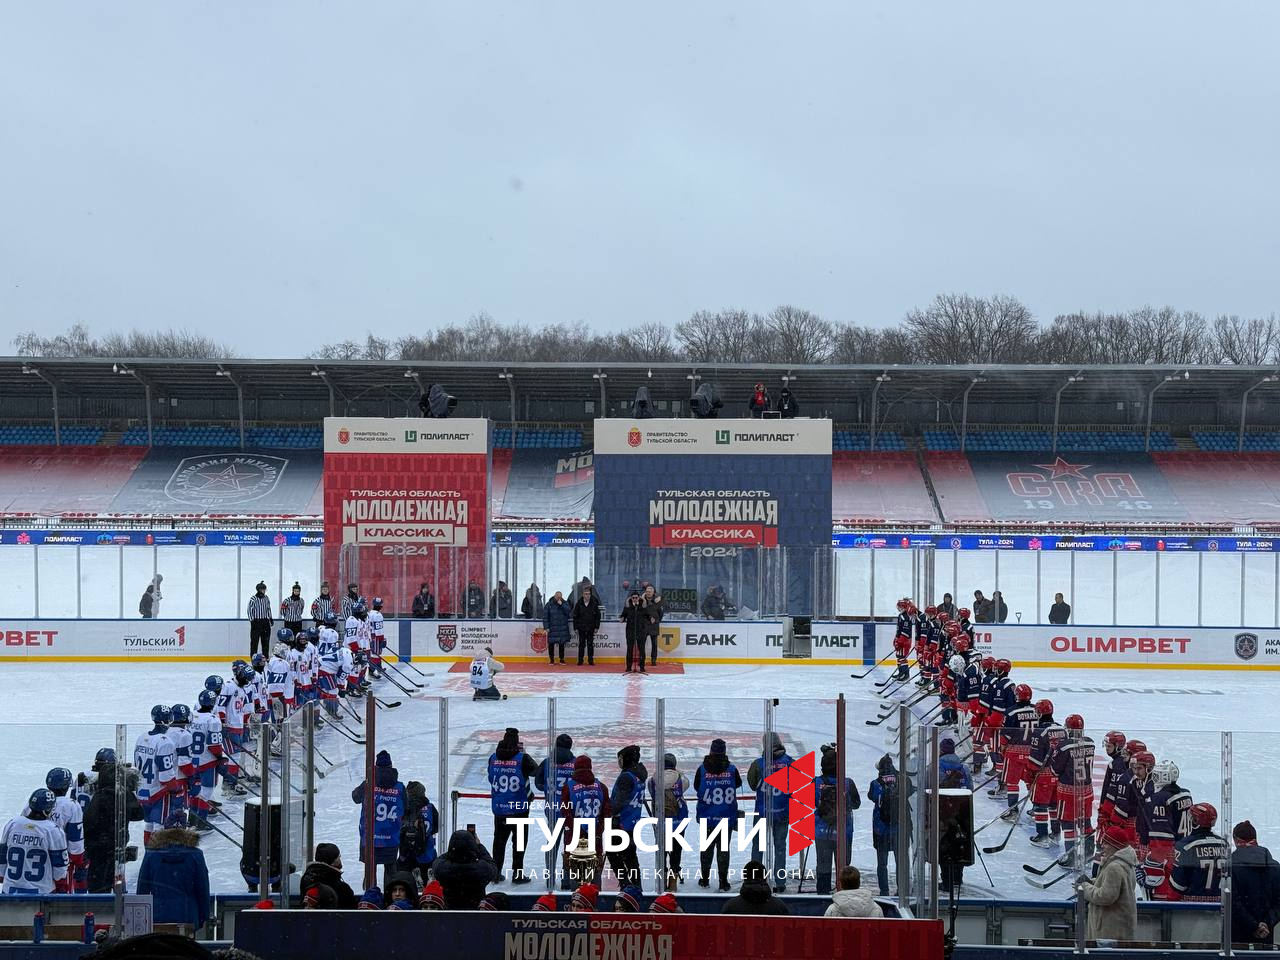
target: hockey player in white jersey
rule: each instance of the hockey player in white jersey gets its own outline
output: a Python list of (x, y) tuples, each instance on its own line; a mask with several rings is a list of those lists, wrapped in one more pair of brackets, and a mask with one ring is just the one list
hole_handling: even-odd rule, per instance
[(50, 770), (46, 777), (46, 786), (55, 796), (54, 808), (48, 819), (62, 830), (67, 844), (68, 866), (68, 893), (87, 893), (87, 861), (85, 852), (83, 822), (84, 810), (78, 802), (69, 795), (73, 781), (71, 769), (61, 767)]
[(313, 628), (306, 628), (299, 636), (299, 688), (296, 693), (298, 704), (307, 704), (318, 698), (317, 686), (319, 669), (319, 655), (317, 641), (318, 631)]
[(289, 665), (291, 671), (294, 689), (294, 705), (302, 703), (302, 691), (305, 669), (303, 653), (305, 641), (301, 634), (294, 634), (286, 643), (287, 648), (284, 656)]
[(319, 696), (325, 712), (332, 716), (338, 716), (339, 676), (341, 672), (341, 641), (335, 628), (337, 619), (331, 613), (325, 617), (324, 625), (319, 632), (317, 648), (318, 656), (318, 668), (317, 682)]
[(68, 860), (67, 841), (62, 829), (50, 819), (58, 800), (50, 789), (42, 788), (33, 792), (28, 803), (28, 813), (10, 819), (0, 834), (0, 859), (4, 872), (0, 892), (7, 894), (42, 895), (68, 892)]
[(193, 738), (189, 728), (193, 711), (185, 704), (175, 704), (170, 708), (172, 719), (167, 734), (174, 744), (176, 772), (171, 790), (170, 811), (171, 816), (181, 815), (185, 818), (189, 805), (193, 778), (195, 770), (191, 753)]
[(217, 710), (223, 723), (223, 746), (224, 762), (220, 770), (223, 779), (222, 794), (226, 796), (242, 795), (247, 791), (238, 783), (241, 778), (253, 783), (257, 778), (241, 768), (241, 753), (245, 741), (248, 718), (251, 712), (245, 689), (252, 681), (252, 669), (243, 661), (237, 661), (233, 666), (233, 678), (225, 683), (219, 696)]
[(494, 658), (491, 648), (486, 647), (482, 655), (476, 657), (472, 662), (470, 669), (470, 685), (474, 688), (473, 700), (505, 700), (506, 696), (500, 693), (494, 683), (494, 677), (505, 667), (502, 663)]
[(368, 614), (367, 622), (369, 627), (370, 643), (369, 657), (370, 661), (370, 675), (376, 679), (383, 676), (381, 655), (386, 646), (385, 633), (385, 620), (382, 612), (383, 600), (380, 596), (372, 599), (372, 609)]
[(139, 774), (138, 799), (144, 811), (144, 842), (149, 839), (152, 833), (162, 828), (168, 817), (170, 800), (176, 775), (176, 758), (173, 742), (167, 735), (167, 729), (172, 719), (170, 707), (158, 703), (151, 710), (153, 729), (139, 737), (135, 746), (134, 765)]
[[(266, 669), (267, 690), (272, 715), (279, 720), (288, 716), (295, 704), (295, 671), (288, 659), (289, 650), (288, 641), (282, 639), (275, 647)], [(282, 628), (280, 636), (288, 635), (292, 640), (292, 632)]]
[(194, 772), (190, 802), (193, 824), (197, 830), (210, 830), (207, 820), (214, 808), (213, 794), (216, 783), (218, 766), (223, 756), (223, 725), (214, 713), (217, 697), (211, 690), (202, 690), (198, 697), (198, 710), (193, 714), (189, 728), (191, 736), (191, 756)]
[(355, 661), (357, 672), (356, 680), (359, 687), (367, 690), (369, 685), (365, 676), (369, 658), (370, 644), (370, 634), (368, 622), (368, 610), (362, 601), (353, 605), (345, 627), (345, 640), (347, 648), (352, 652)]

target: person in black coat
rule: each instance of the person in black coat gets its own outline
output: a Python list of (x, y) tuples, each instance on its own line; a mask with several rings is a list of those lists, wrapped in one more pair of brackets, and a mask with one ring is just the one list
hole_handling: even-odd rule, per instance
[(641, 593), (632, 590), (618, 620), (625, 624), (626, 652), (626, 663), (624, 672), (632, 672), (632, 662), (637, 659), (639, 672), (645, 672), (644, 646), (647, 633), (648, 618), (643, 607)]
[(582, 587), (578, 601), (573, 607), (572, 618), (573, 626), (578, 635), (578, 665), (583, 665), (585, 654), (587, 665), (594, 665), (594, 639), (601, 622), (601, 610), (599, 601), (591, 587), (587, 585)]
[(334, 843), (321, 843), (316, 846), (314, 860), (306, 865), (300, 881), (300, 887), (303, 891), (322, 885), (331, 887), (337, 899), (337, 909), (356, 909), (357, 898), (353, 890), (342, 878), (343, 865), (339, 849)]
[(789, 915), (789, 909), (772, 891), (766, 873), (764, 864), (756, 860), (752, 860), (745, 865), (739, 895), (725, 902), (721, 914), (750, 915)]
[(1055, 593), (1054, 602), (1049, 610), (1048, 620), (1050, 624), (1059, 625), (1064, 625), (1070, 623), (1071, 611), (1071, 606), (1065, 602), (1063, 593)]
[(432, 869), (435, 877), (444, 890), (445, 908), (451, 910), (476, 910), (485, 894), (487, 885), (499, 881), (501, 873), (487, 851), (474, 834), (466, 830), (456, 830), (450, 837), (447, 851), (436, 859)]
[(430, 592), (429, 583), (423, 582), (420, 586), (419, 593), (414, 596), (412, 604), (412, 617), (417, 618), (434, 618), (436, 613), (436, 601), (434, 595)]
[[(662, 597), (656, 592), (656, 588), (651, 584), (647, 584), (643, 590), (641, 604), (646, 616), (646, 634), (648, 638), (650, 653), (650, 665), (657, 666), (658, 641), (660, 626), (665, 614), (665, 609)], [(640, 652), (641, 663), (644, 659), (643, 646)]]
[(559, 663), (565, 663), (565, 649), (570, 639), (573, 623), (573, 606), (564, 596), (561, 591), (557, 591), (545, 606), (542, 614), (543, 626), (547, 633), (549, 662), (555, 663), (558, 649)]
[(1267, 848), (1258, 845), (1256, 830), (1250, 821), (1246, 820), (1235, 825), (1232, 835), (1235, 848), (1230, 861), (1232, 921), (1232, 941), (1238, 943), (1273, 944), (1275, 924), (1280, 920), (1280, 865), (1272, 856)]
[[(83, 825), (86, 856), (88, 860), (87, 883), (89, 893), (112, 893), (115, 870), (116, 765), (114, 761), (95, 763), (93, 769), (99, 774), (93, 795), (85, 811)], [(136, 782), (131, 789), (125, 788), (126, 822), (142, 821), (144, 815), (141, 805), (136, 799)], [(130, 768), (129, 772), (136, 776), (136, 772)]]

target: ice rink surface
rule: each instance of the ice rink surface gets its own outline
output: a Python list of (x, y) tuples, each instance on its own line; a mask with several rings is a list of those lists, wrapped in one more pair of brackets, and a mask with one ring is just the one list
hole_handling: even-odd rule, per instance
[[(447, 698), (449, 756), (447, 789), (467, 793), (486, 792), (485, 762), (507, 726), (519, 727), (527, 750), (539, 761), (547, 754), (549, 697), (555, 697), (555, 731), (573, 736), (575, 752), (591, 755), (596, 773), (611, 787), (620, 746), (636, 742), (650, 774), (654, 773), (655, 705), (663, 697), (665, 749), (676, 754), (689, 781), (714, 737), (723, 737), (744, 779), (764, 731), (766, 698), (775, 700), (774, 725), (794, 758), (836, 738), (836, 695), (847, 697), (847, 772), (864, 797), (880, 755), (897, 749), (889, 723), (869, 727), (886, 703), (872, 684), (890, 673), (885, 667), (863, 680), (850, 679), (850, 668), (790, 664), (774, 666), (690, 666), (683, 675), (582, 674), (571, 665), (545, 673), (521, 673), (515, 665), (499, 678), (506, 702), (472, 702), (465, 673), (447, 673), (448, 664), (417, 664), (429, 676), (412, 698), (384, 682), (375, 687), (382, 699), (402, 703), (377, 717), (377, 747), (390, 751), (403, 781), (420, 780), (447, 818), (451, 816), (448, 795), (441, 799), (439, 752), (440, 699)], [(1012, 676), (1055, 702), (1057, 720), (1080, 712), (1099, 747), (1106, 730), (1117, 729), (1146, 742), (1158, 760), (1171, 759), (1180, 767), (1182, 785), (1223, 812), (1224, 730), (1232, 732), (1231, 820), (1252, 819), (1264, 844), (1280, 842), (1280, 714), (1272, 675), (1247, 671), (1016, 669)], [(153, 703), (192, 702), (215, 665), (32, 664), (3, 666), (6, 712), (0, 743), (0, 809), (16, 815), (53, 765), (88, 770), (97, 749), (114, 743), (114, 723), (128, 723), (130, 746), (150, 726), (146, 721)], [(361, 781), (364, 749), (333, 730), (320, 730), (316, 744), (334, 765), (318, 785), (315, 837), (342, 847), (349, 882), (359, 888), (357, 813), (350, 791)], [(1030, 819), (1024, 816), (1005, 850), (985, 857), (991, 883), (979, 864), (965, 871), (964, 895), (1008, 899), (1058, 898), (1069, 892), (1066, 882), (1042, 892), (1024, 882), (1023, 864), (1046, 865), (1054, 854), (1029, 845)], [(238, 848), (219, 835), (203, 837), (214, 892), (243, 892)], [(854, 814), (853, 863), (875, 884), (869, 802)], [(493, 833), (486, 799), (459, 799), (456, 826), (474, 823), (487, 846)], [(981, 788), (975, 794), (975, 824), (985, 823), (1004, 808)], [(979, 846), (995, 845), (1008, 829), (999, 820), (977, 837)], [(697, 855), (686, 855), (684, 893), (698, 891), (693, 878)], [(223, 811), (240, 821), (243, 802), (229, 798)], [(217, 817), (217, 825), (238, 838), (239, 828)], [(654, 856), (641, 853), (641, 867), (651, 870)], [(141, 845), (141, 825), (133, 824), (131, 840)], [(735, 868), (750, 857), (734, 851)], [(130, 864), (130, 887), (138, 865)]]

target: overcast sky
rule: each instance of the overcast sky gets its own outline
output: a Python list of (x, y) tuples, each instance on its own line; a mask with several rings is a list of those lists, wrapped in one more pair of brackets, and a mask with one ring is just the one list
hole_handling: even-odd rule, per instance
[(324, 338), (418, 332), (486, 310), (502, 322), (584, 321), (611, 330), (654, 320), (674, 325), (695, 310), (801, 304), (831, 319), (883, 326), (944, 290), (1018, 295), (1043, 319), (1070, 309), (1124, 309), (1148, 303), (1254, 316), (1280, 309), (1280, 70), (1275, 69), (1280, 3), (958, 3), (468, 2), (283, 0), (101, 3), (0, 0), (0, 353), (20, 329), (187, 327), (207, 331), (249, 356), (303, 355)]

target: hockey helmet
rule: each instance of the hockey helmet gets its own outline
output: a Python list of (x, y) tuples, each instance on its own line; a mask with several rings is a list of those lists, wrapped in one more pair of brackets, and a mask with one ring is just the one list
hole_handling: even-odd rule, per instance
[(1153, 782), (1159, 787), (1166, 786), (1177, 781), (1180, 773), (1179, 769), (1174, 761), (1166, 760), (1155, 764), (1151, 774)]
[(218, 675), (209, 675), (204, 682), (204, 690), (213, 692), (216, 696), (220, 692), (224, 684), (223, 678)]
[(267, 658), (260, 652), (253, 654), (251, 661), (251, 667), (256, 671), (261, 671), (265, 669)]
[(275, 645), (272, 652), (274, 656), (283, 659), (287, 657), (289, 648), (287, 644), (283, 642), (280, 642)]
[(1213, 805), (1206, 802), (1199, 802), (1192, 805), (1190, 812), (1192, 822), (1196, 828), (1212, 828), (1216, 823), (1218, 814), (1216, 809)]
[(56, 798), (53, 792), (46, 788), (41, 788), (34, 791), (30, 796), (28, 806), (32, 813), (47, 815), (54, 809)]
[(1015, 695), (1016, 699), (1019, 703), (1031, 701), (1033, 694), (1032, 688), (1028, 684), (1020, 683), (1015, 686)]
[(198, 696), (198, 705), (203, 710), (211, 709), (216, 703), (216, 697), (210, 690), (202, 690)]
[(1128, 757), (1132, 757), (1138, 753), (1146, 751), (1147, 747), (1145, 743), (1139, 740), (1134, 739), (1127, 742), (1124, 748), (1124, 752)]
[(966, 665), (964, 658), (958, 655), (953, 655), (948, 662), (948, 666), (953, 674), (961, 674), (965, 671)]
[(962, 633), (954, 639), (953, 646), (956, 650), (962, 653), (967, 652), (970, 648), (970, 642), (968, 637)]
[(368, 610), (363, 602), (357, 602), (351, 609), (352, 615), (353, 615), (360, 619), (367, 618)]
[(927, 605), (925, 609), (925, 614), (932, 618), (938, 616), (938, 608), (934, 605)]
[(379, 597), (374, 597), (372, 601), (372, 609), (380, 611), (384, 603), (383, 598)]
[(167, 725), (171, 724), (173, 719), (170, 707), (162, 704), (157, 704), (151, 708), (151, 720), (158, 725)]
[(46, 776), (46, 787), (55, 792), (68, 790), (73, 782), (73, 775), (70, 769), (63, 767), (57, 767), (50, 770)]
[(1111, 730), (1105, 735), (1104, 742), (1104, 746), (1108, 754), (1113, 755), (1123, 750), (1126, 744), (1127, 739), (1124, 733), (1116, 730)]
[(277, 639), (278, 641), (287, 645), (293, 642), (294, 638), (294, 632), (287, 628), (280, 628), (277, 632)]
[(1054, 708), (1052, 701), (1048, 699), (1041, 699), (1035, 703), (1035, 711), (1038, 716), (1048, 716), (1052, 715)]
[(98, 768), (101, 765), (113, 765), (117, 763), (117, 756), (115, 750), (110, 747), (99, 748), (95, 756), (94, 768)]
[(960, 607), (957, 611), (957, 615), (962, 619), (967, 619), (970, 617), (971, 613), (970, 609), (966, 607)]
[(1071, 714), (1065, 718), (1064, 725), (1072, 737), (1078, 737), (1082, 735), (1085, 727), (1084, 718), (1078, 714)]
[(1007, 676), (1011, 670), (1012, 666), (1011, 661), (1004, 658), (1000, 658), (996, 660), (995, 666), (997, 674), (1001, 676)]
[(995, 664), (995, 658), (989, 655), (982, 657), (980, 663), (981, 669), (986, 672), (990, 672), (994, 670)]
[(180, 703), (172, 705), (171, 709), (172, 723), (179, 726), (189, 724), (191, 717), (191, 709), (185, 704)]

